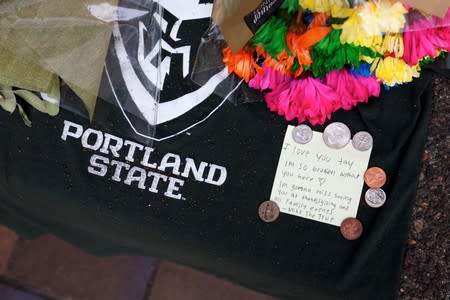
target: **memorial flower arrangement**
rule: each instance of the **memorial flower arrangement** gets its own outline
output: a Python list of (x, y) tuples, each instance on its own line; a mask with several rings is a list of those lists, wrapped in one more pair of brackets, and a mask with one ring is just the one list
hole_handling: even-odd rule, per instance
[(371, 0), (351, 9), (345, 0), (285, 0), (280, 9), (263, 24), (246, 46), (234, 54), (228, 47), (223, 50), (225, 63), (230, 73), (234, 73), (248, 83), (250, 87), (263, 92), (269, 109), (290, 121), (296, 119), (300, 122), (308, 121), (313, 125), (322, 124), (331, 117), (332, 113), (340, 109), (348, 110), (360, 103), (365, 102), (372, 96), (379, 97), (382, 87), (386, 89), (409, 82), (420, 76), (422, 66), (450, 50), (450, 8), (444, 18), (425, 16), (413, 8), (398, 2), (387, 0)]

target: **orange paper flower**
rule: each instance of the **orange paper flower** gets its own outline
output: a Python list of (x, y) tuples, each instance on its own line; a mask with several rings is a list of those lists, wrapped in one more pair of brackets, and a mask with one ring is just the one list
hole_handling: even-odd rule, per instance
[(324, 27), (323, 25), (326, 21), (326, 14), (316, 14), (314, 21), (306, 28), (302, 22), (302, 12), (299, 12), (295, 21), (291, 26), (289, 31), (286, 36), (286, 43), (289, 49), (296, 58), (301, 66), (295, 73), (296, 77), (302, 74), (303, 66), (311, 66), (312, 62), (310, 52), (310, 48), (324, 38), (331, 31), (331, 27)]
[(247, 45), (243, 48), (237, 53), (233, 54), (231, 49), (228, 47), (223, 50), (223, 62), (227, 65), (229, 74), (234, 73), (238, 76), (243, 79), (247, 82), (256, 75), (257, 72), (261, 72), (262, 68), (256, 63), (255, 58), (255, 47)]

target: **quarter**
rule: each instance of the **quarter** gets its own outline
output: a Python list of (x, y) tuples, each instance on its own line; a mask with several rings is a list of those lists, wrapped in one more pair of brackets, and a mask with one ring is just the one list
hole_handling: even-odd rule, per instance
[(341, 223), (340, 230), (343, 237), (348, 240), (356, 240), (361, 237), (361, 236), (363, 232), (363, 226), (361, 222), (358, 219), (354, 218), (347, 218)]
[(295, 142), (301, 144), (306, 144), (310, 142), (312, 140), (313, 136), (313, 132), (311, 128), (308, 126), (303, 124), (298, 126), (293, 129), (292, 136)]
[(259, 216), (264, 222), (269, 223), (273, 222), (278, 219), (278, 218), (280, 214), (280, 209), (277, 203), (273, 201), (264, 201), (259, 207), (259, 211), (258, 209)]
[(384, 170), (378, 167), (372, 167), (367, 170), (364, 175), (364, 180), (367, 185), (371, 188), (380, 188), (386, 184), (387, 178), (386, 174)]
[(341, 149), (345, 147), (350, 141), (351, 137), (351, 133), (349, 128), (344, 124), (340, 122), (334, 122), (327, 126), (324, 131), (323, 136), (324, 143), (329, 147), (335, 149)]
[(373, 138), (371, 134), (365, 131), (362, 131), (355, 134), (352, 140), (352, 144), (354, 148), (360, 151), (366, 151), (372, 148), (373, 144)]
[(386, 201), (386, 194), (382, 189), (379, 188), (375, 189), (368, 189), (365, 195), (365, 200), (368, 205), (373, 208), (378, 208), (384, 205)]

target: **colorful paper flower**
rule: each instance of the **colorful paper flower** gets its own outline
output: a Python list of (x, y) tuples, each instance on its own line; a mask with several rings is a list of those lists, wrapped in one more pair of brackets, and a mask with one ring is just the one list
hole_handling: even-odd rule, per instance
[(303, 12), (299, 11), (295, 20), (291, 25), (288, 32), (286, 36), (286, 43), (289, 49), (293, 55), (297, 60), (299, 67), (294, 73), (296, 77), (300, 76), (303, 71), (303, 66), (311, 66), (312, 62), (310, 54), (310, 48), (321, 40), (330, 32), (331, 28), (329, 27), (320, 26), (319, 23), (323, 21), (323, 18), (317, 22), (311, 23), (307, 29), (303, 23), (302, 18)]
[(291, 77), (283, 74), (263, 64), (262, 67), (262, 71), (257, 74), (250, 80), (249, 85), (251, 88), (264, 91), (265, 90), (273, 90), (282, 83), (286, 82), (291, 80)]
[[(229, 49), (224, 49), (224, 61), (230, 70), (248, 82), (250, 87), (263, 91), (269, 109), (290, 120), (296, 119), (300, 122), (307, 120), (314, 125), (323, 123), (338, 109), (350, 109), (362, 102), (367, 102), (370, 97), (378, 97), (381, 91), (381, 83), (387, 88), (410, 82), (419, 75), (421, 66), (432, 61), (444, 52), (450, 50), (450, 8), (444, 18), (431, 17), (426, 18), (413, 10), (407, 16), (410, 22), (405, 29), (407, 7), (398, 2), (394, 3), (390, 0), (370, 0), (355, 8), (349, 8), (346, 0), (285, 0), (278, 12), (265, 23), (251, 41), (252, 47), (248, 45), (234, 56)], [(304, 17), (302, 9), (309, 9)], [(262, 68), (255, 62), (262, 63)]]
[(340, 41), (341, 30), (332, 30), (327, 36), (312, 48), (312, 57), (313, 61), (312, 68), (314, 76), (322, 77), (327, 73), (334, 70), (339, 70), (345, 67), (346, 65), (359, 66), (364, 56), (371, 57), (375, 57), (376, 53), (370, 49), (365, 47), (356, 46), (352, 44), (342, 44)]
[(233, 54), (231, 48), (224, 48), (223, 53), (223, 61), (227, 66), (230, 74), (234, 72), (236, 75), (243, 79), (247, 82), (259, 72), (262, 71), (261, 67), (256, 63), (255, 58), (255, 49), (250, 46), (246, 46), (237, 53)]
[(296, 13), (299, 9), (299, 0), (286, 0), (282, 3), (281, 7), (282, 9), (286, 9), (288, 12), (289, 13)]
[(346, 69), (338, 71), (333, 71), (327, 74), (325, 78), (325, 84), (334, 89), (340, 98), (339, 107), (340, 108), (347, 110), (351, 109), (359, 103), (368, 101), (369, 97), (374, 96), (378, 97), (381, 90), (380, 84), (374, 76), (355, 76)]
[(334, 17), (342, 17), (347, 14), (344, 11), (349, 9), (348, 1), (344, 0), (299, 0), (301, 5), (304, 9), (308, 9), (315, 12), (325, 13)]
[(268, 106), (271, 111), (276, 112), (290, 121), (296, 118), (300, 122), (307, 120), (313, 125), (322, 124), (327, 120), (331, 118), (331, 114), (339, 108), (339, 97), (334, 90), (317, 79), (307, 77), (307, 78), (284, 82), (272, 91), (266, 94), (265, 98)]
[(377, 51), (385, 55), (392, 56), (399, 58), (403, 57), (405, 48), (404, 45), (403, 35), (400, 33), (390, 33), (385, 35), (382, 45), (379, 51)]
[(272, 58), (276, 58), (281, 52), (289, 50), (286, 44), (286, 35), (288, 31), (288, 21), (284, 18), (280, 18), (276, 16), (272, 16), (269, 20), (264, 23), (252, 39), (252, 45), (263, 47), (266, 53), (268, 53)]
[(330, 119), (332, 113), (339, 109), (339, 97), (335, 91), (327, 85), (323, 84), (320, 80), (309, 77), (297, 81), (296, 93), (301, 101), (298, 101), (291, 106), (291, 114), (295, 115), (299, 122), (303, 122), (306, 118), (312, 125), (322, 124), (326, 122), (325, 121)]
[(381, 0), (379, 1), (371, 1), (367, 2), (362, 5), (355, 8), (349, 18), (341, 25), (335, 25), (335, 28), (342, 29), (341, 42), (344, 43), (353, 43), (357, 45), (375, 49), (381, 45), (382, 41), (382, 37), (384, 33), (397, 33), (402, 31), (406, 22), (405, 16), (407, 11), (400, 2), (392, 4), (390, 0)]
[(286, 51), (282, 51), (277, 57), (276, 59), (271, 57), (271, 56), (266, 53), (263, 48), (258, 46), (257, 48), (257, 52), (260, 56), (265, 58), (264, 60), (264, 64), (268, 67), (272, 68), (272, 69), (285, 75), (289, 75), (289, 76), (293, 75), (292, 72), (292, 68), (294, 64), (294, 57), (290, 56)]
[[(441, 50), (450, 51), (450, 31), (447, 26), (450, 25), (440, 26), (441, 21), (442, 23), (446, 19), (432, 18), (428, 19), (423, 16), (419, 16), (416, 20), (407, 26), (404, 35), (404, 39), (405, 49), (403, 59), (410, 65), (417, 65), (419, 61), (425, 58), (434, 58), (439, 56)], [(417, 12), (412, 12), (415, 14), (420, 14)]]
[(396, 58), (392, 57), (387, 57), (383, 59), (376, 59), (372, 66), (371, 71), (375, 73), (376, 77), (383, 82), (386, 86), (393, 86), (410, 82), (415, 78), (419, 77), (419, 66), (411, 66), (401, 59)]
[(447, 41), (447, 51), (450, 51), (450, 6), (447, 11), (445, 16), (443, 18), (435, 17), (432, 18), (436, 31), (435, 29), (435, 34), (441, 39), (445, 41)]

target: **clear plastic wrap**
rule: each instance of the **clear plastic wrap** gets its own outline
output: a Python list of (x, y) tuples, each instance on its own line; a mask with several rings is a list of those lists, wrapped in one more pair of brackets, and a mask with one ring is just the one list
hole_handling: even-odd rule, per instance
[[(212, 20), (211, 21), (210, 26), (203, 36), (197, 53), (195, 62), (191, 77), (192, 80), (199, 85), (203, 85), (215, 74), (223, 70), (227, 70), (227, 67), (223, 61), (223, 50), (228, 46), (223, 36), (220, 32), (219, 26)], [(252, 89), (237, 76), (231, 73), (222, 83), (221, 85), (216, 88), (215, 93), (220, 96), (225, 98), (232, 103), (236, 105), (263, 101), (263, 95), (258, 91)]]
[[(155, 137), (158, 120), (158, 111), (161, 87), (161, 62), (162, 44), (161, 40), (163, 19), (163, 8), (154, 1), (144, 0), (121, 0), (115, 16), (111, 21), (108, 15), (102, 16), (105, 12), (100, 7), (97, 11), (97, 17), (107, 19), (109, 23), (113, 21), (111, 40), (104, 63), (103, 79), (99, 87), (98, 98), (118, 107), (129, 126), (127, 135), (151, 145)], [(103, 116), (98, 115), (94, 121), (104, 123)]]

